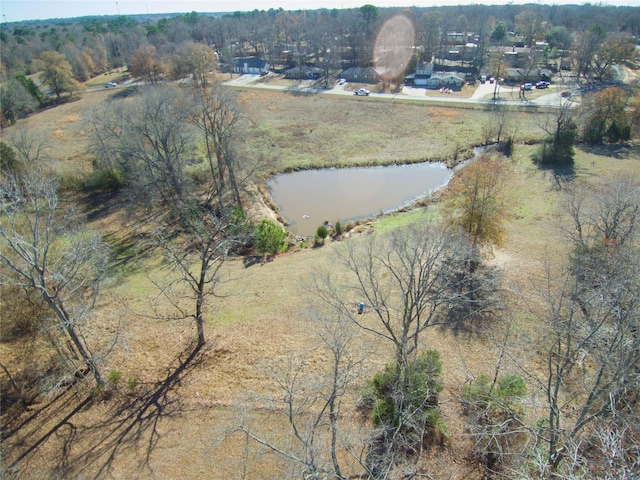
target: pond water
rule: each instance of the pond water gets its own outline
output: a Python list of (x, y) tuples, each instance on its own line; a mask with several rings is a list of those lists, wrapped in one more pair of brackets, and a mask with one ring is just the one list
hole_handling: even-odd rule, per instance
[(347, 221), (371, 217), (381, 213), (396, 210), (409, 204), (419, 198), (427, 196), (436, 189), (447, 184), (453, 172), (441, 163), (419, 163), (407, 165), (311, 170), (278, 175), (266, 182), (273, 200), (278, 204), (281, 213), (289, 223), (288, 231), (303, 236), (313, 237), (318, 227), (325, 221), (332, 223), (339, 221), (344, 225)]

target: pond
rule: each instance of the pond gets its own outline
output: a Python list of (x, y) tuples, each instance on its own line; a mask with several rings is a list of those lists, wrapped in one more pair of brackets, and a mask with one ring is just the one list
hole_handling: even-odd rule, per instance
[(300, 236), (313, 237), (318, 227), (326, 220), (332, 224), (339, 221), (344, 225), (347, 221), (372, 217), (384, 212), (394, 211), (432, 193), (436, 189), (447, 184), (453, 172), (442, 163), (425, 163), (372, 167), (337, 168), (303, 171), (278, 175), (266, 182), (273, 200), (279, 205), (281, 215), (289, 222), (288, 230)]

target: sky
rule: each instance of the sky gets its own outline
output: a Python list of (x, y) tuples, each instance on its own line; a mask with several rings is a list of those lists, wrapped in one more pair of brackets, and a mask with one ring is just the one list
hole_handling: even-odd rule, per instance
[[(411, 0), (206, 0), (5, 0), (0, 0), (0, 12), (2, 16), (1, 22), (15, 22), (25, 20), (38, 20), (96, 15), (119, 15), (196, 12), (226, 12), (276, 9), (281, 8), (288, 10), (328, 8), (358, 8), (366, 3), (383, 7), (430, 6), (469, 4), (518, 4), (527, 3), (550, 4), (585, 4), (587, 0)], [(596, 4), (601, 3), (612, 6), (640, 6), (640, 0), (608, 0), (603, 2), (593, 0), (589, 3)]]

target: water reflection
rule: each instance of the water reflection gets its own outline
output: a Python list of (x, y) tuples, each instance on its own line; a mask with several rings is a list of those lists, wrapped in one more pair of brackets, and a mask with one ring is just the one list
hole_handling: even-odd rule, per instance
[(319, 225), (326, 221), (334, 223), (369, 217), (405, 206), (416, 199), (430, 194), (433, 190), (446, 184), (453, 173), (442, 163), (418, 163), (420, 164), (334, 169), (313, 170), (277, 175), (266, 183), (273, 199), (279, 206), (281, 213), (291, 225), (287, 228), (292, 232), (304, 236), (313, 236)]

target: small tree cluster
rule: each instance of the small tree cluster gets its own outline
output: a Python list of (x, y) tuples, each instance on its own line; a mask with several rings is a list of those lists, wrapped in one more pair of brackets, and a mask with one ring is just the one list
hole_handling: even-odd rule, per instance
[(553, 166), (568, 166), (573, 165), (575, 151), (574, 146), (574, 142), (577, 135), (577, 127), (572, 123), (560, 129), (552, 136), (546, 137), (540, 146), (532, 155), (532, 159), (535, 164)]
[(585, 142), (592, 144), (598, 144), (603, 142), (614, 143), (628, 141), (631, 136), (631, 120), (626, 112), (628, 97), (627, 93), (619, 87), (612, 87), (588, 96), (582, 106), (582, 120), (583, 124), (582, 137)]

